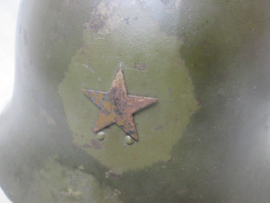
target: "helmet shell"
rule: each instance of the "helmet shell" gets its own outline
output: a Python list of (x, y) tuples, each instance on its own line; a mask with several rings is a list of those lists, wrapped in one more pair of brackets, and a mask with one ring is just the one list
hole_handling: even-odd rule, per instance
[[(25, 0), (21, 2), (17, 30), (15, 87), (12, 101), (0, 118), (1, 145), (0, 150), (0, 184), (13, 202), (90, 202), (141, 202), (269, 202), (269, 182), (267, 178), (269, 173), (269, 89), (269, 3), (263, 0), (223, 1), (192, 1), (184, 0), (136, 1), (108, 0), (91, 1), (49, 0), (39, 1)], [(159, 98), (159, 102), (133, 115), (139, 139), (129, 145), (124, 131), (118, 125), (112, 125), (97, 134), (93, 132), (100, 110), (83, 94), (82, 89), (86, 89), (108, 92), (121, 63), (129, 95)]]

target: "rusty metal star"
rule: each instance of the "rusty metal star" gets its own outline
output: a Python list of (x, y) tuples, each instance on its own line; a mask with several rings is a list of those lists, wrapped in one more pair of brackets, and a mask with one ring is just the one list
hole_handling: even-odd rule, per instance
[(123, 73), (122, 67), (120, 66), (115, 78), (108, 92), (103, 92), (83, 89), (84, 94), (101, 109), (99, 116), (97, 120), (96, 125), (93, 131), (96, 133), (106, 127), (115, 123), (125, 131), (129, 135), (134, 139), (138, 141), (139, 139), (133, 118), (133, 114), (138, 111), (158, 101), (158, 99), (156, 98), (138, 96), (128, 95)]

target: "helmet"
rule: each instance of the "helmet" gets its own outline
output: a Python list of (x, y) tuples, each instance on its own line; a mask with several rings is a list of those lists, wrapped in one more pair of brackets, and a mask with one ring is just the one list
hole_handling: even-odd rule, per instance
[(267, 1), (259, 0), (226, 1), (154, 0), (145, 1), (139, 0), (126, 1), (120, 0), (80, 0), (39, 1), (25, 0), (21, 3), (16, 34), (16, 69), (15, 86), (12, 101), (0, 118), (1, 145), (0, 150), (0, 184), (12, 202), (127, 202), (131, 203), (196, 202), (268, 202), (270, 198), (269, 190), (270, 150), (269, 126), (270, 76), (269, 66), (270, 48), (269, 28), (270, 6)]

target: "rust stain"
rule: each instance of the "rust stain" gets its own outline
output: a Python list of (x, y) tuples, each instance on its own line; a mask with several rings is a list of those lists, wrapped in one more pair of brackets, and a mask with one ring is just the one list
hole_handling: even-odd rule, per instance
[(125, 131), (129, 135), (135, 140), (139, 140), (139, 139), (133, 118), (133, 114), (138, 111), (158, 101), (158, 98), (145, 97), (128, 95), (123, 73), (121, 65), (116, 76), (108, 92), (103, 92), (83, 89), (84, 94), (101, 109), (96, 125), (93, 131), (96, 133), (101, 130), (110, 125), (115, 123)]

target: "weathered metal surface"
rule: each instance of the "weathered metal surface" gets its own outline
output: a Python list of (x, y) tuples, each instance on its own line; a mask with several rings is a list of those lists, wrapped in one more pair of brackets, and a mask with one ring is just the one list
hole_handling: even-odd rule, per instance
[(103, 92), (83, 89), (82, 91), (101, 109), (94, 131), (96, 133), (101, 130), (110, 125), (115, 123), (125, 131), (129, 135), (134, 139), (138, 141), (139, 139), (133, 118), (133, 114), (150, 105), (158, 101), (158, 99), (156, 98), (128, 95), (123, 73), (121, 65), (116, 76), (108, 92)]
[[(162, 202), (255, 202), (268, 203), (270, 198), (269, 187), (270, 159), (270, 104), (270, 73), (269, 69), (270, 49), (270, 24), (269, 1), (238, 0), (218, 1), (205, 0), (137, 1), (103, 0), (58, 1), (50, 0), (39, 1), (23, 0), (18, 19), (16, 61), (16, 73), (14, 97), (6, 114), (0, 117), (0, 185), (14, 203), (43, 202), (84, 203), (90, 200), (94, 203), (121, 202), (135, 203)], [(105, 92), (109, 90), (118, 68), (118, 60), (122, 61), (129, 94), (157, 97), (160, 104), (134, 115), (136, 126), (140, 141), (129, 146), (125, 145), (124, 132), (116, 124), (103, 130), (95, 136), (90, 128), (96, 121), (100, 112), (82, 93), (80, 89), (93, 89)]]

